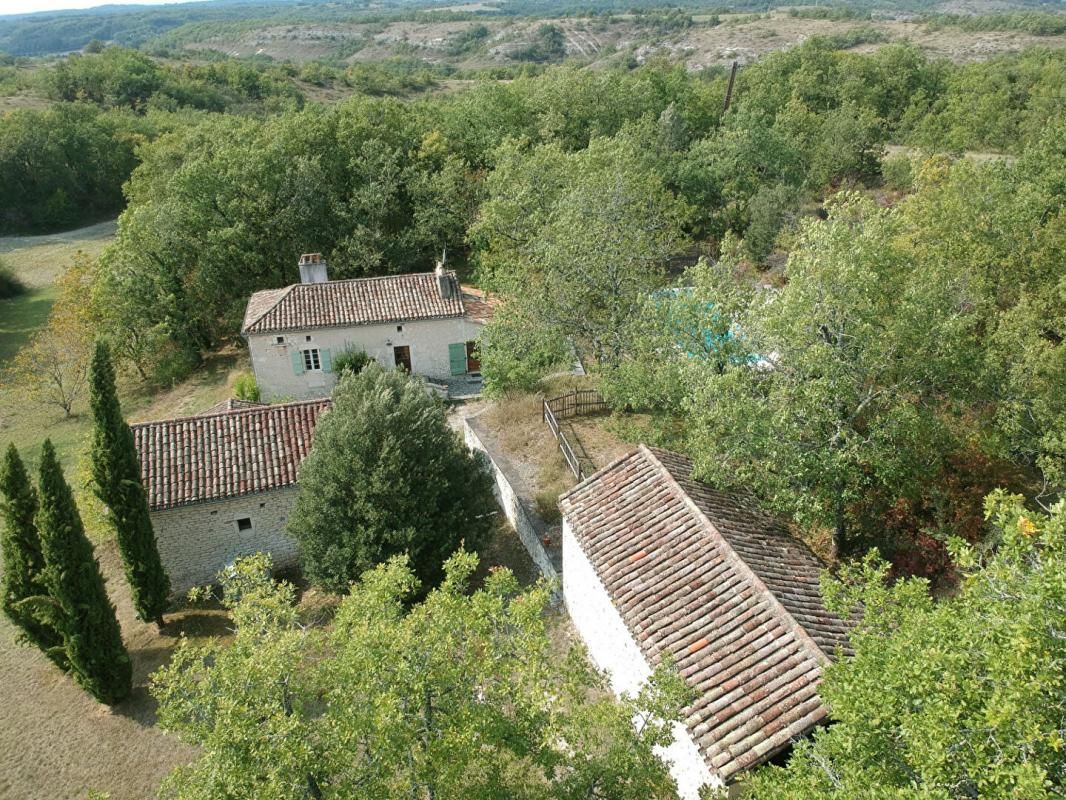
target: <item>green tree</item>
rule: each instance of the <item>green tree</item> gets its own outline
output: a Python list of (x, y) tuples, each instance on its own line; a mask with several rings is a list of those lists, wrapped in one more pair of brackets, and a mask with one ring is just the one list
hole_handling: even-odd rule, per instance
[[(645, 163), (630, 139), (595, 139), (585, 151), (570, 155), (549, 144), (528, 153), (509, 145), (503, 160), (488, 181), (489, 197), (472, 234), (484, 244), (480, 263), (485, 278), (514, 308), (507, 320), (522, 318), (559, 338), (574, 338), (589, 348), (599, 363), (616, 364), (626, 348), (625, 329), (648, 292), (662, 282), (666, 261), (682, 249), (682, 228), (689, 210)], [(495, 342), (523, 342), (521, 337), (497, 336), (490, 328), (484, 347), (489, 367), (504, 361), (490, 351)], [(512, 357), (521, 360), (525, 354), (516, 351)], [(499, 382), (490, 370), (486, 378)]]
[(828, 584), (828, 596), (839, 610), (861, 607), (862, 617), (851, 636), (855, 655), (828, 668), (819, 691), (836, 723), (798, 746), (786, 767), (767, 767), (752, 774), (745, 795), (760, 800), (807, 798), (921, 798), (931, 800), (1042, 798), (1061, 797), (1066, 786), (1066, 734), (1061, 717), (1066, 698), (1062, 664), (1066, 661), (1066, 638), (1062, 631), (1066, 598), (1066, 502), (1059, 502), (1047, 516), (1026, 511), (1020, 497), (995, 492), (986, 501), (987, 515), (996, 532), (997, 547), (981, 554), (956, 544), (956, 557), (966, 573), (956, 596), (934, 601), (924, 580), (887, 581), (888, 567), (874, 557), (844, 570), (839, 581)]
[(807, 222), (788, 264), (789, 283), (771, 297), (757, 291), (735, 320), (754, 359), (733, 359), (724, 364), (709, 359), (687, 372), (690, 382), (684, 410), (689, 417), (689, 446), (700, 476), (715, 483), (748, 487), (768, 503), (806, 523), (833, 527), (839, 553), (857, 544), (851, 511), (872, 492), (898, 498), (911, 496), (934, 474), (941, 453), (951, 445), (950, 430), (939, 413), (945, 398), (964, 395), (980, 360), (971, 335), (976, 317), (966, 311), (966, 284), (952, 281), (934, 282), (915, 272), (905, 251), (894, 243), (899, 220), (860, 198), (842, 195), (833, 206), (828, 222)]
[(415, 573), (426, 587), (439, 583), (444, 562), (461, 544), (476, 551), (494, 525), (495, 507), (491, 477), (482, 460), (474, 456), (448, 424), (442, 403), (428, 394), (423, 383), (399, 370), (386, 370), (372, 363), (359, 373), (344, 376), (334, 392), (332, 409), (320, 420), (315, 432), (315, 446), (301, 467), (298, 495), (287, 528), (299, 545), (304, 572), (312, 582), (339, 591), (368, 568), (397, 554), (408, 553)]
[(508, 570), (493, 570), (480, 590), (469, 591), (477, 557), (461, 552), (447, 561), (445, 581), (419, 604), (408, 605), (419, 583), (400, 556), (365, 573), (342, 603), (330, 631), (304, 625), (294, 605), (294, 587), (269, 581), (267, 558), (254, 557), (223, 578), (226, 602), (233, 610), (236, 633), (233, 644), (198, 646), (182, 641), (170, 663), (154, 675), (151, 692), (159, 700), (161, 724), (203, 748), (201, 759), (171, 774), (162, 796), (188, 800), (214, 798), (408, 798), (448, 800), (485, 798), (654, 800), (676, 797), (672, 779), (652, 748), (670, 741), (670, 727), (687, 695), (678, 675), (661, 668), (640, 696), (615, 700), (577, 647), (562, 654), (550, 641), (549, 585), (522, 590)]
[(160, 559), (140, 470), (140, 463), (131, 430), (122, 415), (109, 348), (104, 340), (97, 340), (89, 368), (90, 400), (93, 422), (90, 458), (94, 489), (109, 511), (109, 517), (115, 529), (127, 580), (138, 617), (144, 621), (162, 624), (170, 593), (170, 583)]
[(72, 492), (64, 477), (52, 443), (46, 439), (42, 451), (39, 486), (40, 505), (36, 520), (46, 567), (44, 575), (51, 599), (55, 607), (66, 658), (75, 681), (102, 703), (113, 705), (127, 697), (131, 691), (132, 669), (130, 659), (122, 640), (120, 628), (92, 547), (85, 534)]
[(38, 505), (37, 495), (14, 444), (10, 444), (0, 467), (0, 513), (4, 526), (0, 533), (0, 553), (3, 557), (2, 606), (4, 613), (20, 630), (25, 640), (38, 647), (62, 669), (66, 669), (61, 638), (53, 623), (44, 616), (49, 606), (44, 573), (45, 565), (35, 521)]

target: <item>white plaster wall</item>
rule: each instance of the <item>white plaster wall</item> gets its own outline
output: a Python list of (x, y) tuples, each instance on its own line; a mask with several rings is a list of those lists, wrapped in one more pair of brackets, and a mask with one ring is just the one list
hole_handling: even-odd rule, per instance
[[(279, 334), (252, 334), (247, 337), (253, 369), (264, 402), (282, 399), (300, 400), (328, 396), (337, 380), (337, 374), (316, 371), (293, 374), (292, 352), (311, 348), (329, 349), (334, 357), (346, 349), (362, 349), (388, 369), (395, 366), (394, 347), (407, 345), (411, 351), (412, 372), (432, 379), (443, 380), (451, 378), (448, 344), (477, 340), (482, 330), (482, 325), (466, 317), (296, 331)], [(276, 344), (276, 336), (284, 336), (285, 344)]]
[[(568, 520), (563, 518), (563, 595), (568, 612), (595, 665), (608, 673), (614, 694), (637, 694), (651, 674), (651, 667), (628, 630), (589, 560), (579, 545)], [(698, 800), (699, 788), (704, 785), (723, 787), (722, 779), (710, 770), (684, 725), (680, 723), (673, 723), (674, 741), (669, 747), (659, 749), (658, 754), (668, 763), (682, 800)]]
[[(261, 552), (270, 553), (276, 568), (294, 567), (298, 559), (298, 545), (285, 534), (286, 524), (296, 496), (295, 486), (218, 501), (192, 504), (150, 513), (162, 562), (170, 578), (172, 594), (179, 595), (196, 586), (214, 582), (219, 571), (239, 557)], [(251, 517), (253, 526), (250, 532), (238, 533), (236, 520), (241, 517)]]

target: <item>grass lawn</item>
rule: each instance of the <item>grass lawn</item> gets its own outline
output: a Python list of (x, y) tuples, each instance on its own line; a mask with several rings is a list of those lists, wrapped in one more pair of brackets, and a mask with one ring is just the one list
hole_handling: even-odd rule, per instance
[[(163, 631), (136, 621), (114, 544), (89, 511), (79, 464), (90, 426), (84, 399), (73, 418), (64, 419), (62, 411), (28, 402), (17, 389), (0, 377), (0, 447), (14, 441), (32, 469), (38, 461), (40, 442), (51, 436), (75, 490), (113, 599), (134, 664), (134, 695), (112, 710), (98, 704), (36, 651), (16, 644), (14, 627), (0, 617), (0, 678), (5, 708), (0, 720), (0, 798), (86, 798), (89, 788), (109, 792), (113, 800), (140, 800), (154, 796), (160, 781), (173, 767), (194, 757), (196, 751), (155, 728), (155, 706), (146, 689), (148, 675), (167, 660), (179, 637), (214, 637), (228, 635), (228, 618), (220, 608), (185, 609), (168, 616)], [(30, 290), (24, 295), (0, 302), (0, 376), (6, 363), (38, 328), (44, 325), (54, 297), (53, 281), (71, 264), (79, 251), (96, 256), (114, 236), (114, 222), (53, 236), (0, 238), (0, 254)], [(247, 366), (246, 355), (235, 349), (212, 354), (195, 376), (165, 392), (150, 392), (138, 382), (124, 378), (120, 386), (124, 409), (131, 422), (197, 412), (231, 395), (233, 380)]]

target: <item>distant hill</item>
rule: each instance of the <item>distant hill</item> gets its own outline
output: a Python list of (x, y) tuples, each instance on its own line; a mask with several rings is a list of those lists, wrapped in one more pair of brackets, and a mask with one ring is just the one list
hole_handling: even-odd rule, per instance
[[(93, 40), (138, 47), (157, 42), (184, 45), (191, 39), (205, 40), (214, 35), (291, 25), (327, 24), (332, 25), (380, 23), (404, 20), (434, 22), (525, 17), (548, 18), (629, 13), (642, 10), (679, 8), (692, 13), (764, 12), (770, 9), (797, 6), (796, 0), (734, 0), (727, 2), (704, 0), (492, 0), (464, 3), (459, 0), (386, 0), (382, 2), (339, 0), (211, 0), (204, 2), (159, 6), (104, 6), (87, 10), (0, 16), (0, 53), (16, 56), (46, 56), (80, 50)], [(818, 3), (818, 8), (832, 13), (887, 16), (923, 14), (980, 14), (1026, 10), (1048, 13), (1062, 10), (1062, 4), (1037, 0), (832, 0)]]

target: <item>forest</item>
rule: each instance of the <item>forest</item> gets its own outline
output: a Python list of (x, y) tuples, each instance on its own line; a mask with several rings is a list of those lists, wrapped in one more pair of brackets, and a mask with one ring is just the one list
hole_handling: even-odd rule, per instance
[[(404, 99), (357, 96), (333, 106), (305, 104), (282, 70), (231, 63), (174, 69), (119, 47), (71, 58), (45, 74), (54, 108), (5, 114), (1, 135), (8, 228), (47, 227), (124, 207), (117, 239), (87, 274), (94, 326), (110, 335), (120, 359), (144, 379), (162, 386), (195, 371), (204, 354), (236, 340), (244, 303), (253, 290), (286, 285), (299, 252), (323, 251), (338, 278), (426, 270), (443, 248), (462, 272), (508, 301), (482, 343), (488, 391), (527, 389), (574, 344), (592, 359), (614, 406), (648, 413), (638, 434), (693, 453), (704, 476), (753, 487), (764, 501), (806, 525), (833, 528), (841, 553), (878, 545), (909, 571), (937, 576), (950, 571), (944, 541), (949, 532), (975, 539), (983, 528), (980, 499), (997, 484), (1053, 498), (1064, 477), (1061, 328), (1063, 50), (1035, 50), (964, 65), (929, 59), (906, 44), (859, 55), (817, 39), (744, 68), (725, 112), (726, 76), (655, 63), (635, 70), (588, 71), (566, 65), (507, 83), (482, 81), (461, 92)], [(720, 328), (725, 321), (743, 331), (701, 365), (662, 355), (677, 326)], [(746, 369), (751, 354), (781, 360), (772, 371)], [(691, 287), (667, 302), (656, 292), (671, 285)], [(840, 322), (815, 324), (831, 300)], [(968, 150), (1000, 154), (959, 159)]]
[[(753, 497), (807, 541), (822, 541), (840, 567), (825, 589), (843, 615), (868, 608), (855, 634), (856, 656), (829, 670), (825, 689), (839, 723), (798, 747), (790, 765), (757, 771), (744, 789), (751, 797), (1053, 797), (1066, 781), (1062, 726), (1053, 709), (1061, 699), (1063, 568), (1066, 509), (1066, 50), (1040, 46), (966, 62), (932, 56), (913, 44), (848, 33), (816, 37), (740, 66), (734, 83), (721, 65), (694, 69), (656, 57), (592, 69), (567, 55), (561, 29), (548, 19), (506, 71), (465, 71), (420, 60), (305, 62), (180, 56), (129, 47), (188, 23), (242, 25), (252, 6), (193, 7), (128, 14), (123, 29), (64, 59), (0, 63), (0, 87), (46, 98), (46, 104), (0, 114), (0, 233), (50, 233), (118, 215), (117, 236), (98, 258), (83, 258), (59, 280), (48, 326), (12, 362), (23, 378), (45, 359), (89, 358), (89, 341), (105, 337), (119, 373), (159, 393), (197, 376), (220, 350), (241, 348), (240, 325), (250, 293), (292, 284), (299, 254), (321, 251), (335, 279), (429, 271), (442, 253), (464, 281), (491, 292), (500, 306), (477, 346), (487, 399), (533, 394), (579, 358), (610, 407), (613, 433), (687, 454), (700, 480)], [(232, 649), (184, 646), (155, 679), (165, 724), (205, 746), (207, 757), (173, 773), (170, 797), (210, 797), (204, 775), (233, 796), (251, 796), (260, 773), (285, 797), (321, 796), (314, 770), (350, 755), (318, 735), (318, 698), (373, 671), (372, 649), (402, 662), (443, 619), (485, 642), (468, 669), (504, 671), (540, 692), (548, 668), (575, 698), (596, 686), (591, 674), (568, 675), (554, 661), (541, 619), (549, 595), (542, 586), (524, 596), (506, 574), (466, 593), (476, 562), (441, 552), (426, 605), (406, 615), (419, 567), (375, 557), (340, 608), (336, 632), (310, 634), (297, 617), (294, 588), (261, 580), (267, 565), (254, 563), (224, 604), (239, 622)], [(351, 420), (336, 415), (335, 447), (395, 434), (387, 413), (433, 414), (443, 442), (451, 433), (410, 384), (370, 369), (350, 391)], [(307, 744), (300, 752), (255, 750), (253, 724), (239, 743), (199, 719), (201, 700), (218, 720), (229, 714), (211, 681), (233, 686), (254, 672), (241, 720), (275, 690), (274, 669), (290, 674), (298, 709), (278, 706), (259, 719)], [(638, 705), (597, 706), (564, 719), (530, 699), (529, 720), (497, 719), (522, 759), (551, 759), (544, 737), (624, 730)], [(575, 780), (537, 786), (544, 796), (589, 796), (603, 775), (631, 768), (637, 777), (620, 796), (667, 796), (650, 752), (663, 733), (652, 725), (630, 751), (601, 750), (584, 766), (567, 756)], [(943, 13), (922, 0), (796, 11), (797, 18), (863, 20), (886, 7), (929, 14), (928, 25), (1062, 34), (1052, 15), (1021, 10), (988, 23)], [(388, 750), (355, 778), (338, 767), (335, 786), (386, 785), (410, 766)], [(686, 29), (688, 4), (634, 15), (650, 28)], [(510, 652), (516, 638), (536, 646), (534, 665), (505, 657), (486, 667), (484, 652)], [(457, 55), (483, 47), (488, 34), (472, 27), (446, 41)], [(328, 721), (345, 736), (384, 736), (372, 720), (350, 731), (351, 713)], [(61, 16), (21, 23), (68, 42)], [(539, 0), (515, 0), (492, 15), (540, 14)], [(52, 452), (46, 464), (58, 500), (70, 494)], [(668, 681), (643, 703), (681, 704)], [(216, 768), (235, 752), (263, 773)], [(413, 666), (390, 677), (407, 692), (418, 677)], [(438, 752), (430, 764), (439, 781), (455, 779)], [(81, 400), (60, 390), (58, 405), (70, 417)], [(327, 20), (339, 7), (310, 5), (303, 11)], [(182, 670), (206, 658), (220, 666), (214, 673)], [(1000, 687), (989, 700), (978, 683), (986, 678)], [(526, 784), (522, 772), (506, 773), (511, 788)], [(335, 455), (315, 473), (355, 459)], [(400, 691), (368, 680), (367, 693)]]

